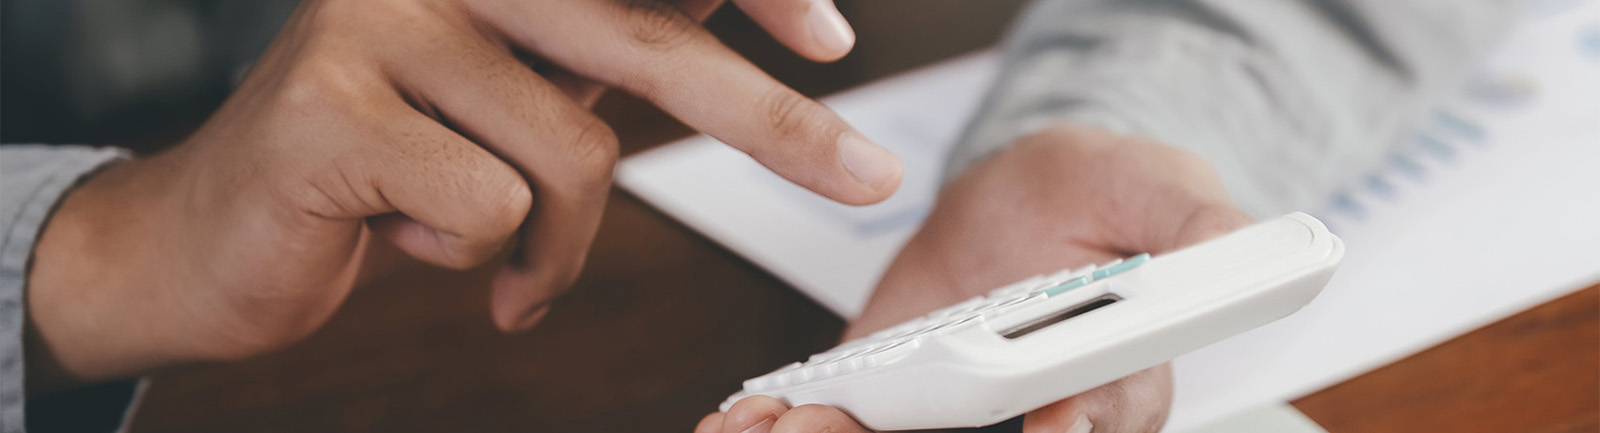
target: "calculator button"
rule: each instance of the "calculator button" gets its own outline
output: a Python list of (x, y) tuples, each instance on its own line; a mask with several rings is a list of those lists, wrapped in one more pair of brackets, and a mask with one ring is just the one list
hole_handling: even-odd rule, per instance
[(802, 363), (797, 362), (788, 364), (764, 375), (748, 380), (744, 382), (744, 388), (752, 392), (758, 392), (776, 387), (775, 380), (778, 376), (802, 367)]
[(919, 336), (939, 327), (949, 322), (948, 320), (941, 320), (939, 321), (931, 321), (928, 323), (912, 332), (900, 337), (899, 339), (912, 338)]
[(769, 380), (765, 385), (767, 389), (771, 389), (782, 388), (791, 385), (789, 373), (772, 375)]
[(845, 359), (814, 367), (808, 369), (811, 373), (808, 379), (812, 381), (825, 379), (848, 373), (851, 370), (847, 368), (848, 359)]
[(1054, 282), (1063, 281), (1074, 277), (1074, 271), (1070, 269), (1063, 270), (1047, 275), (1045, 279), (1047, 283)]
[(816, 354), (810, 357), (807, 361), (807, 363), (823, 363), (832, 361), (841, 358), (847, 354), (848, 350), (837, 350)]
[(847, 353), (839, 359), (845, 359), (858, 356), (871, 351), (885, 343), (882, 342), (876, 342), (869, 345), (865, 345), (852, 350)]
[(1109, 277), (1134, 268), (1144, 263), (1150, 259), (1150, 255), (1146, 253), (1129, 258), (1124, 261), (1120, 261), (1101, 268), (1092, 273), (1092, 278), (1097, 280)]
[(858, 337), (853, 339), (843, 342), (833, 347), (822, 353), (827, 353), (839, 351), (839, 350), (859, 344), (867, 339), (862, 337)]
[(911, 328), (905, 328), (878, 340), (881, 342), (896, 340), (921, 333), (929, 327), (936, 326), (937, 323), (929, 320), (925, 320), (919, 322), (917, 327)]
[(1037, 295), (1029, 291), (1028, 293), (1021, 293), (1008, 297), (1001, 303), (989, 308), (991, 310), (995, 308), (1000, 308), (1016, 304), (1027, 300)]
[(929, 327), (924, 327), (923, 331), (953, 321), (961, 320), (962, 318), (969, 317), (989, 308), (1005, 300), (1006, 299), (986, 299), (983, 303), (968, 305), (960, 309), (951, 311), (942, 316), (937, 318), (938, 322)]
[(817, 371), (815, 375), (819, 378), (831, 377), (840, 373), (839, 364), (831, 362), (820, 365), (816, 367)]
[(865, 368), (866, 356), (859, 356), (840, 361), (840, 374), (844, 374), (854, 372)]
[(1024, 293), (1030, 293), (1051, 280), (1044, 276), (1035, 276), (1023, 281), (992, 291), (990, 296), (1006, 297)]
[(1042, 293), (1032, 293), (1027, 296), (1021, 297), (1013, 301), (992, 309), (984, 311), (981, 315), (985, 320), (991, 319), (1000, 316), (1027, 306), (1037, 302), (1042, 302), (1050, 296)]
[(867, 337), (868, 341), (880, 341), (894, 338), (905, 335), (908, 333), (926, 325), (930, 320), (925, 317), (915, 319), (887, 329), (879, 331)]
[(812, 380), (815, 372), (815, 367), (809, 368), (802, 368), (789, 373), (789, 382), (793, 384), (799, 384)]
[(1079, 268), (1062, 270), (1052, 275), (1051, 281), (1060, 282), (1080, 277), (1087, 276), (1094, 270), (1097, 268), (1097, 265), (1091, 264)]
[(960, 315), (952, 316), (946, 319), (946, 323), (951, 324), (958, 322), (963, 322), (975, 317), (981, 316), (994, 309), (1009, 305), (1026, 298), (1028, 294), (1024, 294), (1008, 297), (995, 299), (977, 308), (975, 308)]
[(929, 313), (926, 317), (934, 319), (940, 318), (961, 313), (969, 310), (975, 306), (980, 305), (986, 302), (986, 298), (981, 297), (975, 297), (957, 304)]
[(833, 362), (851, 355), (862, 348), (856, 348), (849, 350), (829, 353), (819, 356), (814, 356), (804, 364), (808, 367)]
[(760, 392), (769, 388), (767, 386), (772, 380), (766, 376), (761, 376), (744, 381), (743, 385), (743, 389), (749, 392)]
[[(934, 334), (939, 331), (956, 324), (970, 317), (957, 317), (952, 321), (944, 322), (928, 328), (906, 340), (907, 341), (916, 341)], [(890, 345), (894, 345), (902, 344), (906, 341), (897, 341), (890, 344)]]
[(879, 331), (866, 337), (864, 343), (868, 345), (873, 344), (902, 335), (910, 329), (904, 325), (897, 325), (897, 326)]
[(974, 313), (973, 315), (961, 318), (960, 320), (950, 322), (930, 331), (926, 335), (932, 336), (944, 334), (959, 330), (976, 324), (978, 320), (982, 317), (980, 313)]
[(1084, 276), (1067, 281), (1055, 286), (1034, 292), (1034, 294), (1043, 294), (1047, 296), (1055, 296), (1086, 285), (1092, 281), (1092, 277)]
[(868, 368), (885, 365), (896, 361), (907, 356), (911, 353), (921, 344), (917, 339), (904, 342), (887, 346), (864, 356), (862, 364), (864, 368)]

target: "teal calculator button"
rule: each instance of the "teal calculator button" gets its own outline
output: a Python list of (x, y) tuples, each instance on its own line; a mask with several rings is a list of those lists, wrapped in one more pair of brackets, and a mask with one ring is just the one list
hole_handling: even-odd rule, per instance
[(1127, 259), (1122, 262), (1115, 265), (1096, 270), (1092, 272), (1092, 278), (1097, 280), (1109, 277), (1126, 271), (1134, 268), (1144, 263), (1150, 259), (1150, 255), (1147, 252)]
[(1093, 280), (1088, 275), (1070, 280), (1061, 284), (1049, 288), (1036, 291), (1033, 294), (1043, 293), (1047, 296), (1055, 296), (1086, 285)]

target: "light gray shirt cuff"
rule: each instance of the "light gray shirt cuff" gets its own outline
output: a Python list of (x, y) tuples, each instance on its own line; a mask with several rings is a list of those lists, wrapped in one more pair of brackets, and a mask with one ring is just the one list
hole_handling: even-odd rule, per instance
[[(83, 178), (109, 162), (128, 157), (122, 149), (73, 146), (9, 146), (0, 146), (0, 231), (0, 297), (0, 433), (20, 433), (26, 430), (24, 406), (26, 402), (23, 335), (25, 321), (27, 273), (36, 241), (62, 197)], [(119, 411), (128, 408), (126, 402)]]

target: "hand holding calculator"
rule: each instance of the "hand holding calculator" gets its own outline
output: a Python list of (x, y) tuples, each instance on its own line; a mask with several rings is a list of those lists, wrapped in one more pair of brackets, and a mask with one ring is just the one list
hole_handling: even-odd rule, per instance
[(1144, 255), (1028, 279), (852, 341), (745, 382), (743, 390), (729, 397), (722, 409), (749, 395), (771, 395), (790, 405), (823, 404), (839, 408), (870, 429), (891, 430), (982, 426), (996, 423), (1093, 388), (1292, 313), (1310, 301), (1327, 282), (1343, 253), (1343, 244), (1312, 216), (1295, 213), (1178, 251), (1155, 257)]

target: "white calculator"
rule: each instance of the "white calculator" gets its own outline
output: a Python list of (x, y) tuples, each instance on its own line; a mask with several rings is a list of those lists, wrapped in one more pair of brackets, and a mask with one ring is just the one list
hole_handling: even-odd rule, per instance
[(1330, 278), (1343, 254), (1343, 245), (1319, 220), (1297, 212), (1174, 252), (1153, 257), (1143, 254), (1109, 263), (1036, 276), (841, 345), (748, 381), (721, 405), (723, 411), (747, 395), (768, 395), (791, 405), (820, 404), (838, 407), (870, 429), (891, 430), (973, 427), (994, 424), (1170, 360), (1182, 354), (1289, 315), (1313, 299)]

